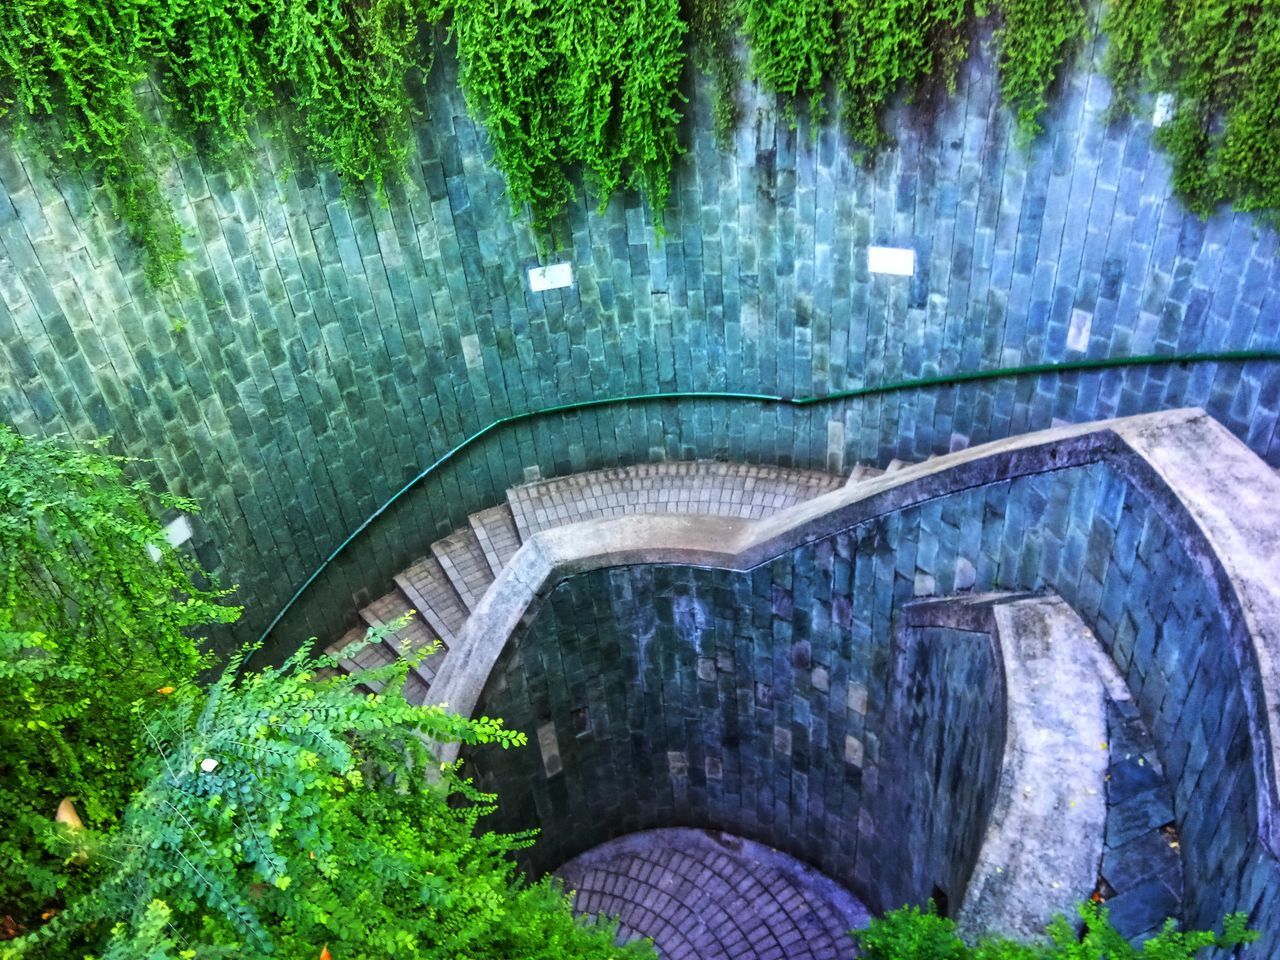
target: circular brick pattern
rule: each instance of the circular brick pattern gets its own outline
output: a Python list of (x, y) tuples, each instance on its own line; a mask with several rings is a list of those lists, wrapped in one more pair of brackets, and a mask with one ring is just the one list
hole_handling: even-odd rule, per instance
[(567, 863), (556, 872), (575, 893), (575, 910), (581, 915), (619, 917), (619, 939), (652, 938), (662, 960), (832, 960), (856, 956), (849, 930), (866, 924), (869, 916), (863, 904), (828, 878), (785, 854), (755, 842), (720, 832), (689, 829), (663, 829), (632, 834), (601, 845)]

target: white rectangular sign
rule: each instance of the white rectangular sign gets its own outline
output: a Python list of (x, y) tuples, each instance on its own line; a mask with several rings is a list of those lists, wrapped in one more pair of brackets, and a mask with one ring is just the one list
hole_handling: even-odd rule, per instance
[(915, 271), (915, 250), (910, 248), (898, 248), (872, 246), (868, 247), (868, 268), (871, 273), (887, 274), (901, 276), (912, 276)]
[(529, 268), (529, 280), (532, 291), (537, 292), (571, 286), (573, 282), (573, 271), (571, 263), (561, 263), (542, 267)]

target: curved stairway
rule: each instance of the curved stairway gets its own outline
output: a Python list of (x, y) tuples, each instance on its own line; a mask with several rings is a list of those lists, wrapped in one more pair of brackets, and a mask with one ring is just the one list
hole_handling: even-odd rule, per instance
[(334, 656), (365, 636), (368, 627), (382, 627), (417, 611), (407, 624), (339, 662), (349, 672), (386, 665), (403, 653), (414, 653), (439, 641), (439, 649), (413, 667), (404, 692), (411, 702), (425, 702), (430, 686), (473, 609), (522, 544), (537, 532), (578, 522), (638, 514), (685, 514), (758, 520), (837, 489), (867, 481), (906, 465), (895, 459), (883, 470), (859, 464), (846, 478), (820, 471), (713, 461), (680, 461), (605, 469), (527, 483), (507, 490), (507, 502), (470, 515), (468, 525), (431, 544), (430, 551), (396, 576), (394, 588), (359, 611), (365, 625), (351, 629), (327, 649)]

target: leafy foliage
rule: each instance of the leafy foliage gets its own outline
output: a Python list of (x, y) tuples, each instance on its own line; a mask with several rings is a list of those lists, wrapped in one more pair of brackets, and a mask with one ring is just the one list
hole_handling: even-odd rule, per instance
[(766, 89), (794, 98), (805, 97), (808, 109), (815, 122), (823, 116), (823, 82), (838, 63), (839, 40), (836, 27), (837, 0), (741, 0), (744, 29), (750, 46), (752, 71)]
[(733, 133), (741, 118), (742, 111), (737, 98), (743, 71), (734, 45), (739, 12), (736, 0), (687, 0), (686, 13), (692, 45), (691, 56), (695, 67), (711, 76), (713, 84), (713, 119), (715, 136), (720, 149), (729, 150), (732, 144)]
[(1048, 91), (1060, 68), (1083, 33), (1086, 23), (1085, 0), (999, 0), (1003, 23), (996, 34), (1000, 52), (1000, 84), (1004, 100), (1015, 112), (1019, 133), (1024, 141), (1029, 141), (1041, 132), (1039, 118), (1048, 106)]
[[(62, 797), (73, 797), (88, 829), (108, 831), (140, 782), (130, 760), (143, 746), (144, 733), (135, 704), (160, 701), (159, 688), (184, 698), (182, 689), (208, 661), (188, 632), (204, 625), (234, 621), (240, 609), (223, 604), (225, 592), (200, 586), (206, 577), (191, 558), (170, 548), (149, 507), (150, 489), (123, 476), (125, 461), (95, 449), (75, 450), (54, 441), (27, 441), (0, 424), (0, 804), (9, 820), (0, 842), (0, 856), (9, 865), (0, 884), (0, 906), (20, 914), (33, 912), (68, 885), (84, 880), (84, 871), (47, 849), (55, 837), (54, 814)], [(161, 494), (159, 504), (192, 512), (195, 505), (185, 499)], [(147, 554), (149, 544), (159, 549), (158, 561)]]
[(985, 12), (972, 0), (842, 0), (842, 59), (839, 80), (844, 105), (843, 119), (852, 139), (869, 149), (876, 149), (888, 140), (882, 128), (882, 116), (892, 97), (902, 90), (914, 92), (927, 78), (945, 84), (948, 90), (954, 90), (956, 72), (969, 50), (968, 26), (975, 13)]
[[(493, 958), (615, 958), (651, 956), (646, 946), (613, 947), (614, 927), (575, 923), (563, 894), (548, 882), (527, 887), (517, 880), (508, 854), (530, 838), (476, 832), (477, 823), (494, 801), (459, 778), (456, 767), (433, 762), (426, 740), (522, 746), (524, 737), (489, 719), (467, 720), (435, 707), (409, 705), (402, 696), (407, 661), (354, 676), (335, 673), (333, 657), (312, 658), (306, 646), (283, 665), (236, 678), (244, 656), (235, 658), (204, 698), (174, 702), (151, 718), (146, 728), (153, 747), (149, 782), (129, 806), (123, 828), (98, 854), (114, 863), (106, 882), (17, 947), (21, 957), (63, 957), (69, 943), (120, 959), (165, 955), (176, 947), (187, 956), (273, 956), (314, 960), (325, 943), (336, 957)], [(360, 683), (381, 688), (377, 695), (360, 693)]]
[[(155, 10), (162, 5), (146, 0), (110, 0), (82, 3), (71, 0), (13, 0), (0, 5), (0, 116), (12, 115), (20, 133), (36, 133), (38, 141), (60, 162), (98, 172), (115, 213), (124, 224), (131, 239), (146, 252), (149, 272), (156, 279), (163, 278), (182, 255), (179, 229), (158, 184), (147, 138), (159, 132), (144, 118), (135, 89), (146, 79), (153, 44)], [(32, 121), (46, 121), (33, 131)]]
[(1159, 131), (1159, 139), (1172, 153), (1175, 187), (1193, 210), (1206, 215), (1227, 201), (1242, 210), (1280, 209), (1280, 170), (1273, 160), (1280, 152), (1280, 7), (1273, 3), (1241, 3), (1230, 0), (1111, 0), (1103, 25), (1110, 34), (1109, 68), (1116, 82), (1118, 110), (1132, 110), (1136, 93), (1144, 87), (1174, 92), (1177, 110), (1173, 122)]
[(1028, 139), (1039, 131), (1038, 118), (1047, 106), (1047, 91), (1085, 25), (1084, 0), (799, 0), (740, 0), (752, 54), (753, 71), (767, 89), (794, 97), (806, 97), (816, 117), (820, 115), (824, 78), (834, 74), (843, 105), (842, 119), (850, 137), (870, 152), (891, 141), (883, 127), (883, 116), (891, 101), (903, 92), (912, 99), (929, 83), (954, 91), (956, 71), (966, 57), (974, 22), (988, 14), (993, 1), (1003, 21), (997, 35), (1003, 96), (1016, 112), (1020, 132)]
[(678, 0), (638, 0), (625, 4), (596, 0), (456, 0), (452, 23), (462, 67), (462, 81), (470, 104), (485, 119), (497, 161), (506, 176), (513, 209), (531, 206), (536, 227), (548, 234), (574, 193), (569, 173), (578, 162), (585, 166), (603, 208), (614, 191), (623, 185), (644, 190), (660, 229), (670, 183), (670, 167), (680, 151), (675, 132), (680, 119), (678, 83), (683, 63), (682, 37), (685, 32)]
[(937, 915), (931, 902), (926, 910), (906, 906), (873, 920), (867, 928), (853, 933), (865, 960), (1140, 960), (1190, 960), (1209, 947), (1232, 947), (1258, 939), (1257, 931), (1248, 931), (1244, 914), (1231, 914), (1225, 918), (1221, 935), (1208, 931), (1179, 931), (1175, 920), (1168, 919), (1160, 932), (1136, 949), (1110, 923), (1106, 907), (1086, 901), (1077, 910), (1086, 930), (1082, 938), (1068, 921), (1060, 916), (1047, 927), (1045, 940), (1026, 943), (993, 936), (970, 948), (958, 935), (953, 921)]
[(428, 0), (120, 0), (15, 0), (0, 5), (0, 116), (7, 111), (21, 133), (31, 133), (57, 160), (100, 174), (115, 213), (144, 253), (148, 275), (157, 283), (167, 279), (182, 255), (180, 230), (159, 187), (150, 141), (167, 150), (183, 144), (168, 125), (149, 122), (140, 106), (139, 91), (157, 67), (175, 121), (200, 142), (222, 156), (247, 140), (254, 117), (289, 118), (288, 126), (317, 158), (351, 181), (371, 181), (377, 190), (404, 167), (410, 106), (405, 75), (431, 61), (419, 49), (416, 36)]
[[(531, 208), (536, 226), (547, 238), (574, 194), (574, 171), (581, 163), (601, 205), (623, 186), (645, 192), (660, 232), (673, 161), (678, 157), (684, 35), (691, 34), (693, 63), (713, 76), (716, 136), (725, 147), (738, 120), (736, 31), (747, 38), (752, 71), (766, 89), (803, 102), (815, 121), (824, 116), (824, 85), (832, 81), (841, 93), (843, 122), (853, 139), (869, 152), (890, 141), (882, 117), (896, 95), (916, 96), (929, 82), (952, 88), (976, 19), (995, 14), (1001, 89), (1025, 142), (1038, 133), (1050, 88), (1086, 27), (1086, 0), (683, 0), (577, 0), (14, 0), (0, 5), (0, 112), (59, 162), (96, 173), (128, 235), (143, 249), (148, 276), (161, 283), (183, 254), (179, 226), (158, 184), (155, 155), (194, 142), (225, 161), (248, 140), (260, 117), (268, 135), (283, 131), (350, 183), (368, 182), (379, 195), (405, 167), (413, 106), (405, 79), (430, 67), (433, 49), (421, 39), (422, 25), (451, 17), (469, 102), (485, 120), (515, 209)], [(1110, 66), (1122, 111), (1148, 85), (1177, 91), (1178, 117), (1159, 135), (1174, 157), (1176, 187), (1196, 211), (1206, 213), (1227, 200), (1244, 210), (1280, 208), (1280, 169), (1268, 160), (1280, 150), (1280, 14), (1276, 5), (1214, 0), (1109, 0)], [(174, 123), (157, 122), (138, 99), (154, 83)]]

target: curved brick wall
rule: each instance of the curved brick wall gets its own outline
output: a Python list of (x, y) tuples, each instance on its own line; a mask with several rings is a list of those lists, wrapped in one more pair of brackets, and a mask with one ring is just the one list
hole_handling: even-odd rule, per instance
[[(492, 826), (507, 829), (541, 826), (543, 840), (526, 855), (533, 870), (546, 870), (613, 836), (653, 827), (678, 825), (724, 829), (771, 845), (823, 870), (877, 910), (889, 907), (881, 894), (910, 858), (897, 817), (913, 797), (930, 793), (928, 763), (880, 777), (890, 693), (890, 644), (897, 611), (920, 591), (946, 595), (958, 590), (1052, 590), (1065, 600), (1111, 654), (1152, 737), (1172, 796), (1172, 819), (1180, 836), (1185, 921), (1202, 927), (1240, 909), (1265, 933), (1256, 953), (1267, 957), (1280, 948), (1280, 866), (1259, 832), (1263, 816), (1253, 750), (1267, 748), (1267, 733), (1252, 727), (1233, 650), (1241, 627), (1223, 601), (1204, 555), (1187, 541), (1177, 506), (1126, 468), (1096, 463), (987, 483), (890, 512), (802, 546), (748, 572), (642, 564), (577, 573), (549, 586), (506, 645), (475, 712), (503, 716), (530, 735), (531, 748), (500, 756), (477, 753), (469, 758), (482, 783), (504, 799)], [(921, 837), (939, 831), (920, 822)]]
[[(536, 260), (527, 220), (512, 220), (480, 126), (466, 115), (451, 56), (442, 55), (425, 93), (410, 181), (386, 207), (341, 195), (336, 177), (302, 163), (285, 177), (286, 159), (266, 148), (247, 183), (186, 156), (166, 171), (166, 189), (189, 233), (190, 267), (180, 296), (149, 292), (118, 224), (99, 211), (103, 198), (77, 175), (53, 176), (20, 151), (0, 148), (0, 414), (28, 433), (114, 434), (119, 451), (155, 459), (155, 479), (206, 504), (196, 546), (252, 602), (242, 632), (253, 634), (326, 554), (409, 477), (466, 435), (498, 416), (608, 393), (714, 388), (804, 394), (947, 370), (1151, 351), (1280, 346), (1280, 272), (1276, 234), (1247, 216), (1189, 217), (1169, 198), (1169, 174), (1146, 121), (1104, 127), (1107, 84), (1085, 67), (1100, 54), (1092, 45), (1056, 100), (1046, 134), (1026, 153), (1010, 144), (1008, 116), (995, 100), (989, 52), (979, 53), (936, 118), (905, 111), (893, 124), (900, 144), (869, 171), (857, 167), (836, 131), (790, 130), (772, 103), (752, 92), (733, 155), (714, 148), (706, 84), (694, 85), (665, 243), (659, 246), (636, 196), (617, 197), (602, 216), (576, 207), (570, 249), (579, 285), (567, 293), (530, 294), (522, 271)], [(1231, 365), (1005, 381), (804, 412), (693, 403), (587, 413), (496, 435), (384, 524), (312, 601), (323, 622), (349, 614), (353, 592), (384, 589), (390, 575), (536, 465), (544, 476), (623, 462), (696, 456), (830, 468), (923, 455), (1051, 424), (1181, 405), (1201, 405), (1276, 463), (1280, 376), (1270, 367)], [(869, 279), (864, 263), (869, 242), (914, 246), (922, 269), (913, 280)]]

